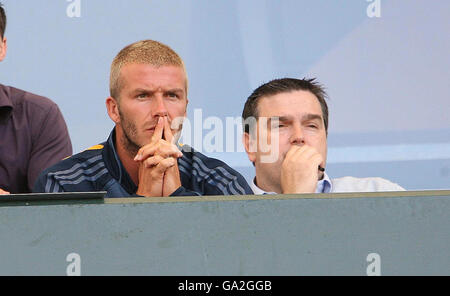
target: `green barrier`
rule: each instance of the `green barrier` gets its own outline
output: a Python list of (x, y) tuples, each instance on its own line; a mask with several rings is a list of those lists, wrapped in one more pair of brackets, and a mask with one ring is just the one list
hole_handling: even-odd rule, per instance
[(227, 196), (160, 198), (88, 199), (75, 199), (64, 201), (34, 200), (0, 201), (0, 275), (380, 275), (450, 275), (450, 218), (450, 190), (371, 193), (344, 193), (313, 195)]

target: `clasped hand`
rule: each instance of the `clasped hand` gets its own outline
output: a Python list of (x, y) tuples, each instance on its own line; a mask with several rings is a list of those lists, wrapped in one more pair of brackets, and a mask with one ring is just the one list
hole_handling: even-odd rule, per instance
[(178, 167), (177, 159), (183, 155), (176, 145), (167, 117), (159, 117), (158, 122), (156, 126), (150, 143), (142, 147), (135, 156), (134, 160), (139, 162), (139, 183), (137, 193), (139, 195), (150, 197), (168, 196), (178, 189), (181, 185), (180, 177)]
[(324, 160), (320, 153), (313, 147), (306, 145), (301, 146), (293, 145), (288, 151), (282, 164), (281, 175), (281, 181), (282, 193), (286, 194), (299, 193), (314, 193), (316, 190), (317, 184), (319, 177), (319, 172), (318, 167), (322, 164)]

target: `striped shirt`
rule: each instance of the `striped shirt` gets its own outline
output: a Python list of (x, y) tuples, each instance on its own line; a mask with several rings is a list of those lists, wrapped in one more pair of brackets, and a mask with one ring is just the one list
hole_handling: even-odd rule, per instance
[[(115, 131), (113, 130), (106, 142), (92, 147), (82, 152), (72, 156), (43, 171), (36, 182), (33, 192), (74, 192), (107, 191), (106, 197), (137, 197), (136, 192), (138, 188), (125, 169), (115, 149)], [(243, 176), (220, 160), (207, 157), (189, 146), (185, 145), (180, 148), (184, 155), (178, 159), (178, 164), (182, 186), (175, 191), (171, 196), (231, 195), (254, 194)]]

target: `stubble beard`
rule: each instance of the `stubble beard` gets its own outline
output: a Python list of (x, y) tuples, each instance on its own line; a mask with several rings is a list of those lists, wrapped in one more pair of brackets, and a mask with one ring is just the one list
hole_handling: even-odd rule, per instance
[(119, 115), (121, 120), (121, 124), (120, 126), (122, 130), (123, 136), (120, 140), (122, 146), (130, 157), (134, 158), (139, 150), (142, 146), (142, 145), (137, 144), (135, 140), (133, 140), (137, 138), (137, 129), (135, 124), (131, 121), (124, 117), (119, 107)]

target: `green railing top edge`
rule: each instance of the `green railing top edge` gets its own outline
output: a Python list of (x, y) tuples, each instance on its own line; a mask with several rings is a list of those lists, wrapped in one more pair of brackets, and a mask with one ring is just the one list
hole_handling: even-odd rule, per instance
[(158, 203), (189, 202), (211, 202), (234, 201), (253, 201), (272, 200), (313, 199), (317, 200), (332, 199), (370, 198), (388, 198), (413, 197), (450, 196), (450, 190), (427, 190), (405, 191), (369, 192), (328, 193), (324, 194), (295, 194), (255, 195), (241, 195), (219, 196), (196, 196), (160, 197), (135, 197), (113, 198), (75, 198), (63, 199), (65, 198), (52, 199), (48, 197), (41, 199), (25, 199), (26, 195), (23, 195), (24, 198), (20, 200), (8, 200), (0, 201), (0, 207), (23, 206), (39, 206), (62, 205), (71, 205), (100, 204), (104, 205)]

